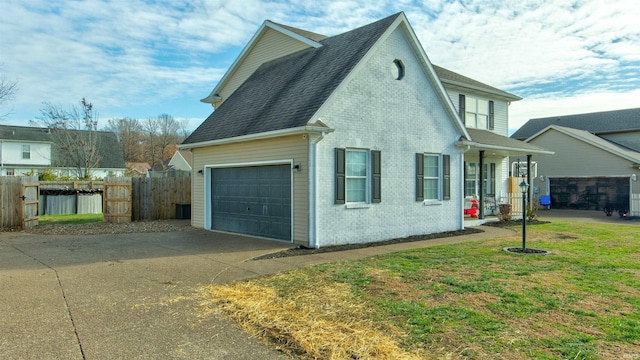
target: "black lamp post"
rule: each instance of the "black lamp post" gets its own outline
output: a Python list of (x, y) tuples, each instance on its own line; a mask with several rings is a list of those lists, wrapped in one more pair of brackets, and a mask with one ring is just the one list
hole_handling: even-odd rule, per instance
[(523, 181), (519, 184), (520, 190), (521, 188), (523, 202), (522, 217), (522, 250), (525, 251), (526, 247), (526, 211), (527, 213), (526, 201), (527, 193), (529, 185), (526, 181), (522, 180)]

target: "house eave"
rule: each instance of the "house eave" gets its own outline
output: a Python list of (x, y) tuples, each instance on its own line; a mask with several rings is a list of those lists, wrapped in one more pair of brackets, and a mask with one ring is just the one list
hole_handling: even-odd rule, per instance
[(335, 129), (323, 126), (313, 125), (308, 125), (299, 127), (277, 130), (266, 132), (245, 135), (229, 138), (219, 139), (201, 142), (177, 145), (179, 149), (190, 149), (227, 144), (250, 141), (268, 139), (285, 136), (300, 134), (314, 133), (319, 134), (325, 134), (333, 132)]
[(504, 92), (499, 92), (495, 91), (485, 88), (463, 83), (450, 80), (440, 80), (444, 84), (450, 85), (454, 87), (466, 89), (482, 93), (490, 94), (499, 98), (509, 101), (517, 101), (522, 100), (522, 97)]
[(204, 103), (208, 103), (213, 105), (214, 103), (222, 100), (222, 97), (217, 95), (211, 95), (210, 93), (210, 95), (200, 100), (200, 101)]
[(508, 153), (508, 156), (523, 155), (529, 154), (534, 155), (552, 155), (556, 152), (545, 150), (541, 150), (521, 148), (512, 147), (495, 145), (483, 144), (472, 141), (465, 140), (461, 140), (456, 143), (456, 147), (468, 147), (479, 150), (489, 150)]

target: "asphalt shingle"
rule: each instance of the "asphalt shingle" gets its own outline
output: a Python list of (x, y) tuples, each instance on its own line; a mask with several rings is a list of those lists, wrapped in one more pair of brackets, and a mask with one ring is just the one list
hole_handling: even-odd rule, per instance
[(587, 131), (594, 134), (600, 134), (636, 130), (640, 130), (640, 108), (629, 109), (581, 114), (531, 119), (515, 132), (511, 137), (515, 139), (523, 140), (528, 138), (551, 125), (556, 125), (564, 127)]
[(304, 126), (309, 122), (311, 117), (320, 107), (400, 14), (396, 14), (354, 30), (321, 40), (322, 47), (304, 50), (269, 62), (262, 65), (217, 109), (183, 142), (189, 144)]

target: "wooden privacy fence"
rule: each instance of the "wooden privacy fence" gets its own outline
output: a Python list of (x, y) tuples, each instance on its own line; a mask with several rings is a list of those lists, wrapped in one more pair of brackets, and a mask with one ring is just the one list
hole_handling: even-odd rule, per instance
[(103, 210), (105, 221), (110, 222), (122, 222), (163, 219), (175, 219), (179, 206), (191, 203), (191, 178), (106, 178), (104, 182), (103, 198), (104, 206)]
[(0, 177), (0, 204), (1, 208), (0, 217), (0, 228), (27, 228), (38, 225), (39, 219), (39, 183), (37, 177), (21, 177), (8, 176), (4, 177)]

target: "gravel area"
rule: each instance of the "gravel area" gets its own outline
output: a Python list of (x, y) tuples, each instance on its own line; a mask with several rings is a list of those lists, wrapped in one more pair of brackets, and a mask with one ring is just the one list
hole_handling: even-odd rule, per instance
[(41, 225), (25, 230), (25, 232), (29, 233), (45, 235), (97, 235), (110, 234), (133, 233), (166, 232), (181, 232), (195, 230), (190, 224), (190, 220), (157, 220), (153, 221), (142, 221), (126, 223), (106, 223), (102, 222), (82, 224), (57, 224)]

